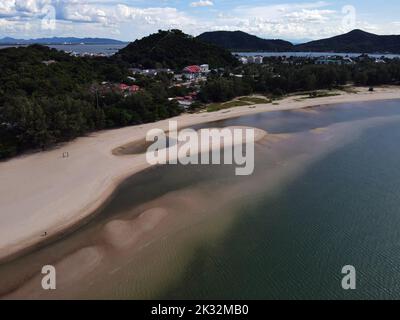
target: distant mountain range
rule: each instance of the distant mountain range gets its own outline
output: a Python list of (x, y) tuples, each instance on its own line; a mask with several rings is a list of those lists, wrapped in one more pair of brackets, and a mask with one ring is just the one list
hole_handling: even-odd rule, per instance
[(0, 39), (0, 44), (6, 45), (23, 44), (54, 44), (52, 45), (59, 44), (82, 44), (80, 43), (87, 44), (125, 44), (125, 42), (117, 40), (104, 38), (86, 38), (64, 37), (41, 38), (33, 39), (17, 39), (9, 37), (4, 38)]
[(318, 40), (296, 45), (284, 40), (270, 40), (264, 39), (239, 31), (229, 32), (231, 31), (224, 31), (206, 32), (197, 37), (199, 40), (211, 43), (232, 51), (246, 51), (291, 52), (316, 52), (367, 53), (387, 53), (400, 54), (400, 35), (377, 35), (356, 29), (348, 33), (330, 38)]

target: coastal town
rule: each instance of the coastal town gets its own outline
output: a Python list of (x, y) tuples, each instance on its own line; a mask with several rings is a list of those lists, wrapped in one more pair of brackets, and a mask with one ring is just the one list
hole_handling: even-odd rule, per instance
[[(177, 71), (167, 68), (152, 69), (138, 68), (129, 68), (130, 76), (127, 77), (128, 83), (118, 83), (102, 82), (98, 88), (93, 87), (92, 90), (104, 95), (109, 92), (119, 93), (126, 97), (140, 91), (141, 87), (135, 84), (140, 77), (154, 78), (158, 75), (164, 74), (172, 79), (171, 88), (182, 88), (189, 90), (186, 95), (180, 96), (168, 97), (169, 101), (176, 101), (183, 109), (189, 109), (196, 101), (202, 86), (206, 83), (209, 76), (222, 75), (225, 73), (225, 68), (210, 69), (208, 64), (191, 65)], [(294, 66), (315, 65), (351, 66), (358, 63), (367, 62), (377, 64), (385, 64), (393, 60), (384, 56), (378, 57), (374, 57), (364, 54), (355, 57), (351, 57), (347, 55), (330, 55), (313, 57), (277, 55), (272, 57), (259, 55), (247, 55), (235, 54), (236, 57), (242, 66), (235, 69), (235, 73), (229, 72), (229, 76), (239, 78), (243, 78), (246, 72), (245, 66), (257, 65), (267, 69), (272, 73), (274, 77), (280, 77), (280, 74), (275, 72), (274, 66), (279, 65), (292, 65)], [(47, 65), (54, 63), (56, 61), (43, 61)]]

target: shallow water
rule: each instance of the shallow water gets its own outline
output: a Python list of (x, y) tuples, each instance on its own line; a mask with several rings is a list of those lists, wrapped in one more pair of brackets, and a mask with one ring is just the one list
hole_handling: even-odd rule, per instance
[[(315, 164), (272, 199), (262, 199), (240, 209), (242, 213), (224, 239), (214, 247), (204, 245), (199, 248), (181, 279), (162, 293), (161, 298), (288, 299), (400, 299), (400, 169), (398, 165), (400, 158), (399, 142), (400, 136), (400, 122), (368, 129), (354, 142), (339, 149)], [(355, 266), (358, 273), (357, 290), (348, 292), (341, 289), (341, 268), (349, 264)]]
[[(397, 146), (400, 136), (400, 107), (399, 100), (320, 107), (301, 111), (272, 112), (222, 121), (197, 127), (222, 127), (236, 125), (254, 126), (276, 134), (289, 133), (274, 140), (264, 139), (256, 144), (255, 174), (249, 177), (236, 177), (232, 166), (161, 166), (137, 174), (125, 182), (110, 201), (89, 224), (48, 246), (0, 267), (0, 294), (14, 291), (10, 297), (113, 298), (284, 298), (288, 299), (311, 298), (400, 298), (400, 273), (400, 234), (398, 209), (400, 205), (400, 152)], [(105, 233), (109, 222), (118, 220), (138, 222), (138, 216), (149, 209), (163, 207), (169, 214), (156, 224), (146, 222), (146, 229), (133, 225), (140, 238), (125, 246), (109, 239), (110, 234)], [(61, 286), (50, 296), (39, 289), (38, 272), (43, 264), (56, 264), (60, 269)], [(353, 292), (343, 291), (340, 286), (342, 266), (353, 264), (358, 272), (358, 289)], [(101, 260), (98, 265), (85, 264), (77, 254), (83, 247)], [(81, 275), (71, 275), (71, 268), (78, 274), (81, 268)], [(312, 130), (323, 127), (327, 130)]]

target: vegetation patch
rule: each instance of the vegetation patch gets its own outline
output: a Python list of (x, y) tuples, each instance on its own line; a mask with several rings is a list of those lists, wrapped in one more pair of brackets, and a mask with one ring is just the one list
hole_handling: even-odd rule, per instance
[(233, 101), (232, 101), (224, 103), (213, 103), (207, 106), (207, 112), (213, 112), (234, 107), (247, 106), (251, 105), (252, 104), (247, 102), (237, 100)]
[(309, 96), (302, 97), (301, 99), (309, 99), (320, 98), (325, 97), (338, 96), (341, 94), (333, 92), (319, 91), (314, 91), (316, 92), (311, 92), (307, 95)]
[(356, 94), (360, 92), (353, 87), (347, 86), (342, 86), (344, 87), (341, 87), (338, 89), (347, 93), (354, 94)]
[(246, 102), (253, 104), (260, 104), (271, 103), (271, 100), (265, 98), (257, 97), (242, 97), (237, 100), (241, 101)]

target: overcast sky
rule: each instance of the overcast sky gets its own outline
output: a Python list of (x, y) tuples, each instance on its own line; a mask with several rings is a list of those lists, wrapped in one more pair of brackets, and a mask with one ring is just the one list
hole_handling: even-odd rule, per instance
[(162, 29), (178, 28), (192, 35), (197, 35), (205, 31), (218, 30), (240, 30), (254, 34), (264, 38), (303, 39), (316, 39), (336, 35), (357, 28), (380, 34), (400, 34), (400, 0), (375, 1), (369, 0), (345, 1), (298, 1), (290, 0), (282, 1), (248, 0), (244, 1), (232, 0), (195, 0), (191, 1), (171, 0), (0, 0), (0, 37), (8, 36), (23, 38), (60, 36), (95, 37), (105, 37), (131, 41)]

